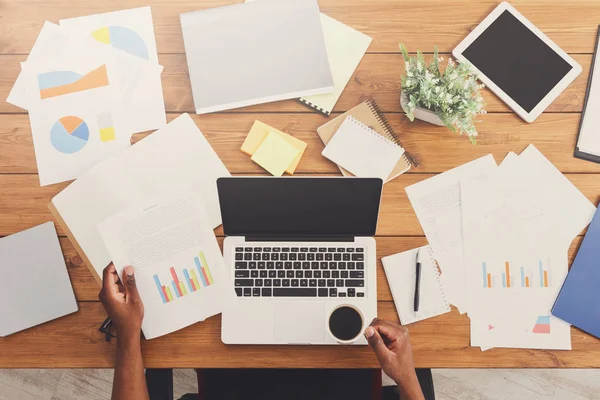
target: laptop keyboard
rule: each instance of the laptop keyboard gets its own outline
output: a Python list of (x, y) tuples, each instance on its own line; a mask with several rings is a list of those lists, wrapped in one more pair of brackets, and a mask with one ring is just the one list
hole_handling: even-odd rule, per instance
[(234, 273), (235, 289), (238, 297), (365, 297), (365, 249), (360, 247), (235, 247)]

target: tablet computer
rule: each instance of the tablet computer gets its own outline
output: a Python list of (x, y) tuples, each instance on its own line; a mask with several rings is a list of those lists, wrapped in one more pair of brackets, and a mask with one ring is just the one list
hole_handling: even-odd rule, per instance
[(474, 66), (480, 80), (527, 122), (533, 122), (564, 89), (581, 73), (581, 66), (508, 3), (503, 2), (474, 29), (453, 51), (454, 57), (461, 62), (468, 61)]

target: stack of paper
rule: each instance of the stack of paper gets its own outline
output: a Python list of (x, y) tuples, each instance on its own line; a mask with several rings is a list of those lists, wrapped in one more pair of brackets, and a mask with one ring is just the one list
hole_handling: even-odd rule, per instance
[(442, 270), (442, 280), (448, 299), (471, 318), (471, 344), (485, 349), (499, 347), (554, 349), (571, 349), (569, 325), (551, 316), (550, 310), (568, 270), (568, 250), (571, 242), (591, 220), (595, 211), (594, 205), (531, 144), (520, 156), (511, 152), (500, 166), (496, 165), (491, 155), (407, 188), (407, 192)]
[(282, 176), (284, 172), (293, 175), (307, 146), (306, 143), (288, 134), (278, 130), (260, 121), (256, 120), (241, 148), (242, 152), (251, 156), (251, 159), (269, 172), (275, 176)]
[(163, 68), (158, 63), (150, 6), (134, 9), (63, 20), (59, 26), (46, 21), (26, 62), (21, 64), (22, 71), (6, 101), (29, 111), (33, 139), (41, 185), (46, 185), (76, 178), (96, 163), (129, 147), (132, 134), (159, 128), (167, 124), (160, 76)]

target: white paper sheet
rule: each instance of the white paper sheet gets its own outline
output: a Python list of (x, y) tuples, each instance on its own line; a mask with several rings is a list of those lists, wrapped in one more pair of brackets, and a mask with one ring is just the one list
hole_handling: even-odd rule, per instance
[[(450, 308), (442, 286), (430, 246), (424, 246), (415, 249), (382, 258), (384, 269), (394, 300), (395, 305), (402, 325), (406, 325), (449, 312)], [(422, 256), (419, 311), (414, 312), (414, 296), (416, 280), (416, 263), (419, 250)]]
[(464, 280), (464, 271), (461, 204), (460, 187), (460, 180), (476, 180), (487, 173), (497, 168), (496, 162), (491, 154), (416, 184), (406, 187), (406, 192), (442, 271), (442, 281), (448, 301), (457, 307), (461, 313), (466, 312), (466, 300)]
[(68, 29), (78, 35), (90, 37), (99, 42), (133, 55), (142, 59), (158, 63), (157, 49), (150, 6), (136, 8), (59, 20), (60, 26)]
[(230, 176), (228, 171), (188, 114), (184, 114), (171, 122), (164, 128), (148, 136), (116, 157), (104, 161), (96, 165), (51, 200), (97, 273), (101, 276), (102, 270), (110, 263), (111, 259), (96, 228), (98, 223), (111, 215), (145, 201), (145, 199), (171, 195), (176, 196), (197, 195), (203, 199), (213, 228), (221, 224), (221, 217), (216, 182), (219, 177)]
[(144, 305), (144, 317), (142, 329), (147, 340), (170, 333), (222, 312), (226, 306), (231, 306), (236, 300), (233, 285), (227, 273), (217, 241), (212, 229), (210, 219), (200, 199), (192, 198), (141, 204), (132, 209), (122, 211), (97, 225), (120, 276), (125, 266), (134, 265), (137, 287)]

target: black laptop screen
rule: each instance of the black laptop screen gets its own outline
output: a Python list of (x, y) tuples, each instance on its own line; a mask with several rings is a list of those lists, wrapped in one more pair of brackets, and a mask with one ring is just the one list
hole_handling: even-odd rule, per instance
[(224, 231), (227, 236), (302, 236), (306, 235), (321, 236), (375, 236), (383, 181), (379, 179), (362, 178), (274, 178), (232, 177), (219, 179), (217, 183)]

